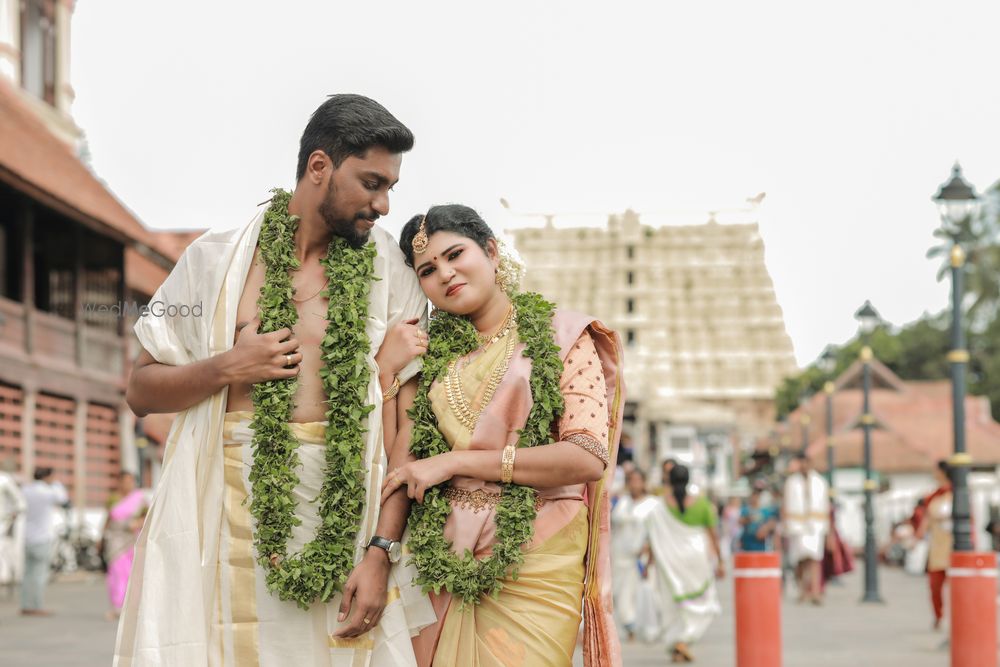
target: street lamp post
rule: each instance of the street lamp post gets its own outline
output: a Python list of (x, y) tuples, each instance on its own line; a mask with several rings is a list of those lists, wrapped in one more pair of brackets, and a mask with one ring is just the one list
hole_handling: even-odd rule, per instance
[(861, 420), (864, 438), (864, 466), (865, 470), (864, 491), (865, 543), (864, 553), (865, 569), (863, 602), (882, 602), (878, 589), (877, 548), (874, 530), (874, 517), (873, 496), (877, 486), (873, 476), (871, 430), (875, 421), (871, 411), (870, 401), (871, 385), (871, 362), (873, 355), (870, 345), (870, 335), (882, 320), (870, 302), (866, 301), (854, 316), (859, 321), (862, 335), (863, 345), (860, 356), (863, 366), (863, 409)]
[[(834, 476), (835, 464), (833, 430), (833, 395), (835, 391), (835, 386), (832, 380), (824, 382), (825, 408), (826, 454), (827, 458), (827, 479), (831, 497), (835, 496)], [(819, 368), (828, 376), (832, 376), (836, 366), (836, 354), (832, 346), (828, 346), (824, 351), (819, 361)]]
[(971, 456), (966, 452), (965, 431), (965, 371), (969, 358), (962, 323), (962, 307), (965, 254), (960, 244), (959, 231), (961, 223), (977, 212), (979, 202), (973, 187), (963, 179), (960, 165), (955, 163), (950, 181), (941, 185), (933, 199), (939, 208), (945, 232), (952, 240), (950, 259), (952, 284), (951, 305), (952, 312), (951, 331), (951, 350), (947, 356), (951, 369), (953, 413), (954, 454), (949, 460), (953, 489), (953, 501), (952, 510), (954, 551), (967, 552), (974, 550), (971, 531), (970, 507), (968, 489), (968, 472), (972, 462)]

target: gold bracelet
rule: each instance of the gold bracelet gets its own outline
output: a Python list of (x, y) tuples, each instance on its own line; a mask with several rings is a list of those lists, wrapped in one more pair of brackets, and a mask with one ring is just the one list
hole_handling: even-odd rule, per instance
[(390, 387), (383, 395), (383, 402), (386, 402), (396, 397), (399, 392), (400, 388), (400, 381), (398, 376), (394, 376), (393, 381)]
[(514, 445), (508, 445), (503, 449), (501, 464), (501, 482), (508, 484), (512, 482), (516, 453), (516, 449)]

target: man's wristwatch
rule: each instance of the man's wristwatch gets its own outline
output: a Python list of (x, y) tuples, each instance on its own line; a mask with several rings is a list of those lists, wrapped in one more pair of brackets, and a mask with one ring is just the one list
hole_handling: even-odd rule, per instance
[(377, 547), (386, 551), (390, 563), (397, 563), (400, 559), (402, 554), (400, 542), (387, 539), (377, 535), (372, 537), (367, 548)]

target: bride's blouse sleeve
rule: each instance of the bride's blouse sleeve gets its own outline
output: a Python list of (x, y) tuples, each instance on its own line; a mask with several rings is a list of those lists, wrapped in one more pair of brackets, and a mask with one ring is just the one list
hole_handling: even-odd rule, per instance
[(566, 359), (563, 374), (560, 381), (561, 390), (565, 403), (565, 409), (558, 426), (559, 440), (576, 444), (601, 460), (606, 466), (608, 462), (608, 433), (609, 411), (607, 399), (605, 378), (593, 340), (588, 332), (584, 331), (574, 344)]

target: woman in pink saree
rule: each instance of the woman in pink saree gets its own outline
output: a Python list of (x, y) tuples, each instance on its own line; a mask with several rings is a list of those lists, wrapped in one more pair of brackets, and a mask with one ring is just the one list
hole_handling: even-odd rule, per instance
[[(618, 335), (591, 317), (557, 309), (534, 335), (554, 340), (560, 373), (552, 379), (565, 408), (552, 411), (548, 438), (533, 446), (519, 445), (537, 397), (529, 341), (519, 326), (519, 310), (533, 304), (552, 310), (539, 296), (516, 292), (520, 268), (499, 246), (492, 231), (473, 209), (447, 204), (410, 220), (402, 231), (400, 246), (434, 308), (472, 323), (480, 345), (470, 353), (454, 358), (425, 391), (436, 429), (447, 445), (446, 452), (417, 460), (407, 447), (393, 447), (382, 499), (403, 489), (419, 504), (427, 490), (442, 484), (441, 496), (451, 505), (442, 532), (453, 555), (471, 554), (478, 563), (504, 548), (498, 537), (502, 495), (517, 486), (533, 489), (535, 511), (527, 542), (520, 545), (521, 562), (514, 577), (511, 568), (499, 575), (499, 592), (470, 599), (460, 596), (450, 581), (431, 580), (431, 598), (438, 620), (413, 639), (419, 664), (428, 666), (521, 667), (570, 666), (583, 619), (585, 665), (620, 665), (620, 647), (611, 617), (608, 483), (614, 471), (624, 400), (620, 368), (622, 353)], [(412, 429), (428, 427), (419, 422), (401, 425), (399, 442), (408, 442)], [(424, 368), (436, 350), (432, 323), (430, 351)]]
[(111, 500), (102, 540), (102, 552), (107, 565), (106, 584), (112, 610), (108, 616), (116, 619), (120, 615), (133, 562), (135, 541), (141, 527), (147, 505), (145, 493), (140, 489), (135, 489), (135, 479), (131, 473), (121, 472), (118, 495)]

